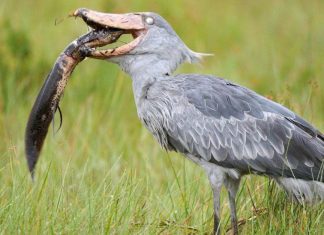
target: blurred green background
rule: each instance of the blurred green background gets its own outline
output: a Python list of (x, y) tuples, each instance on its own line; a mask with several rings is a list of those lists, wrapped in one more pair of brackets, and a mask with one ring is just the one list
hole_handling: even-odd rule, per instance
[[(248, 0), (208, 1), (184, 0), (164, 1), (114, 1), (108, 0), (86, 1), (39, 1), (0, 0), (0, 141), (0, 234), (206, 234), (212, 230), (212, 197), (207, 179), (201, 169), (177, 154), (163, 152), (157, 143), (138, 121), (131, 88), (131, 80), (114, 65), (103, 61), (86, 60), (77, 67), (70, 80), (60, 104), (63, 114), (63, 127), (56, 135), (50, 129), (37, 170), (37, 180), (33, 185), (28, 174), (24, 156), (24, 130), (30, 110), (43, 81), (59, 54), (69, 42), (88, 30), (81, 20), (66, 17), (77, 8), (86, 7), (100, 11), (117, 13), (141, 11), (155, 11), (167, 19), (186, 44), (192, 49), (199, 52), (213, 53), (214, 57), (207, 57), (201, 65), (184, 65), (177, 72), (213, 74), (236, 82), (289, 107), (323, 131), (324, 127), (324, 1), (289, 0), (257, 1)], [(282, 191), (277, 189), (274, 183), (267, 178), (248, 176), (242, 182), (238, 199), (238, 216), (241, 221), (240, 231), (244, 234), (324, 234), (323, 206), (299, 206), (288, 201)], [(224, 191), (222, 203), (222, 231), (230, 230), (228, 202)]]

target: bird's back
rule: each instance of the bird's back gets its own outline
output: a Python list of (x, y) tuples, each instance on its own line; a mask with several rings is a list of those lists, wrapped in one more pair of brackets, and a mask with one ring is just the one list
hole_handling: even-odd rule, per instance
[(140, 118), (164, 148), (192, 155), (204, 161), (210, 162), (227, 168), (239, 170), (242, 174), (253, 173), (262, 174), (279, 177), (290, 177), (308, 180), (324, 181), (323, 171), (324, 149), (324, 136), (310, 124), (283, 106), (265, 98), (246, 88), (236, 85), (225, 80), (205, 75), (186, 74), (164, 79), (157, 80), (147, 89), (147, 93), (138, 111)]

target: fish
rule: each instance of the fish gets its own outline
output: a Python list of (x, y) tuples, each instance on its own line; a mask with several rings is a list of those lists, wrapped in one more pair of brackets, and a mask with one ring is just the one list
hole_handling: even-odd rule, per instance
[(43, 146), (51, 122), (54, 121), (54, 116), (57, 110), (59, 111), (61, 120), (60, 127), (62, 123), (62, 115), (59, 107), (59, 103), (70, 76), (78, 64), (84, 60), (90, 51), (98, 47), (113, 43), (122, 35), (123, 31), (121, 30), (105, 28), (107, 29), (94, 29), (71, 42), (61, 53), (56, 60), (37, 96), (30, 113), (25, 131), (25, 152), (28, 168), (32, 178), (34, 181), (35, 168)]

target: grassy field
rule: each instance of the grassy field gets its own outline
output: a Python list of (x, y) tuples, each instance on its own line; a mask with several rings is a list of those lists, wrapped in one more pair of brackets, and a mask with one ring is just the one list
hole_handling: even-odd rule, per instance
[[(249, 0), (207, 1), (185, 0), (165, 1), (114, 1), (108, 0), (86, 1), (39, 1), (0, 0), (0, 170), (0, 234), (208, 234), (212, 229), (212, 197), (207, 178), (201, 169), (177, 154), (164, 152), (138, 120), (131, 88), (131, 80), (114, 65), (100, 61), (88, 60), (78, 66), (69, 83), (61, 103), (64, 119), (62, 129), (56, 134), (51, 130), (48, 135), (37, 170), (35, 185), (30, 180), (24, 156), (24, 130), (31, 107), (47, 73), (63, 48), (76, 37), (86, 32), (86, 28), (81, 21), (66, 17), (68, 13), (79, 7), (86, 7), (109, 12), (156, 11), (165, 17), (191, 49), (201, 52), (213, 53), (214, 57), (209, 57), (200, 65), (185, 65), (176, 71), (214, 74), (248, 87), (289, 107), (324, 131), (324, 13), (324, 2), (319, 0), (255, 1)], [(241, 221), (240, 230), (242, 234), (324, 234), (324, 206), (300, 206), (289, 202), (282, 191), (268, 178), (249, 176), (243, 179), (238, 197), (238, 216)], [(222, 227), (223, 233), (230, 228), (228, 201), (224, 190), (222, 201)]]

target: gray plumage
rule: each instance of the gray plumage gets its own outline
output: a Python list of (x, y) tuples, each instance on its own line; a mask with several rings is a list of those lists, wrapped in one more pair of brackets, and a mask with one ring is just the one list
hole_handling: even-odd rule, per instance
[(145, 36), (139, 44), (132, 50), (122, 55), (109, 57), (108, 61), (118, 64), (132, 78), (134, 95), (139, 117), (146, 127), (154, 136), (163, 148), (170, 151), (177, 151), (204, 168), (208, 175), (212, 188), (214, 199), (214, 232), (220, 234), (219, 227), (220, 216), (219, 212), (220, 190), (223, 184), (228, 190), (232, 222), (235, 234), (238, 234), (235, 199), (241, 176), (251, 173), (268, 176), (274, 179), (293, 197), (299, 201), (311, 202), (324, 200), (324, 136), (313, 126), (290, 110), (279, 104), (265, 98), (248, 89), (219, 78), (207, 75), (191, 74), (171, 75), (181, 63), (199, 61), (203, 55), (190, 50), (161, 16), (153, 13), (136, 13), (141, 15), (144, 20), (150, 17), (149, 24), (145, 24)]
[(159, 80), (152, 84), (146, 92), (146, 97), (141, 101), (146, 104), (144, 110), (141, 105), (139, 114), (144, 123), (165, 149), (177, 151), (186, 154), (190, 154), (209, 162), (228, 168), (235, 169), (242, 174), (250, 173), (264, 174), (275, 177), (277, 176), (290, 177), (301, 179), (323, 181), (323, 172), (320, 167), (324, 157), (324, 137), (313, 127), (289, 110), (278, 104), (264, 98), (249, 90), (229, 82), (209, 76), (192, 75), (180, 75)]
[[(205, 168), (213, 185), (227, 184), (229, 189), (233, 188), (232, 198), (235, 198), (241, 175), (252, 173), (270, 176), (285, 188), (287, 192), (297, 200), (309, 202), (324, 199), (323, 175), (324, 143), (324, 138), (322, 134), (304, 120), (286, 108), (247, 89), (224, 80), (204, 75), (187, 74), (174, 76), (163, 76), (153, 79), (142, 91), (137, 101), (138, 115), (148, 129), (166, 150), (172, 150), (182, 153), (190, 159)], [(219, 193), (220, 189), (217, 189), (215, 193)]]

